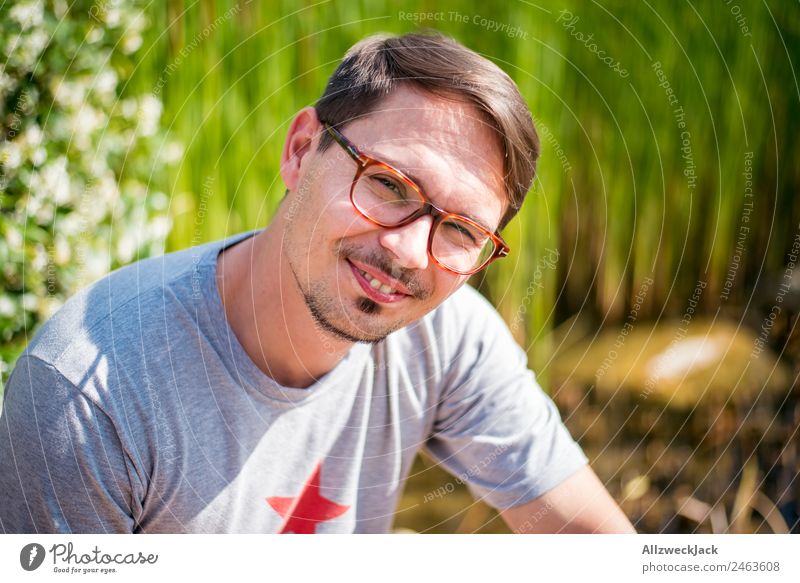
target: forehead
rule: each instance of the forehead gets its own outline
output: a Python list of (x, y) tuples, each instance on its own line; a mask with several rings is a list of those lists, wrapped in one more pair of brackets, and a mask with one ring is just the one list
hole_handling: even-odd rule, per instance
[(496, 228), (506, 207), (507, 200), (503, 178), (503, 148), (497, 133), (474, 106), (463, 101), (436, 96), (406, 87), (401, 87), (385, 98), (373, 112), (347, 126), (346, 135), (366, 153), (394, 166), (415, 178), (425, 193), (436, 205), (449, 211), (470, 216), (490, 228)]

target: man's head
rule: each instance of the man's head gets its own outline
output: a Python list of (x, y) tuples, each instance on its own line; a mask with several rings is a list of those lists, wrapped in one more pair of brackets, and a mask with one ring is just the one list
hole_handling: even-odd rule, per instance
[[(502, 229), (518, 211), (534, 179), (536, 162), (539, 155), (539, 141), (528, 107), (512, 79), (493, 63), (450, 38), (437, 34), (409, 34), (398, 37), (377, 35), (366, 38), (352, 47), (331, 77), (323, 94), (314, 107), (319, 118), (341, 129), (351, 122), (372, 112), (379, 103), (399, 87), (410, 87), (422, 92), (459, 100), (472, 105), (485, 123), (494, 130), (502, 146), (504, 157), (504, 180), (508, 198), (508, 207), (498, 228)], [(327, 135), (323, 135), (319, 146), (323, 150), (331, 146), (333, 140)]]
[(439, 36), (409, 35), (397, 38), (371, 37), (350, 49), (315, 108), (304, 108), (291, 123), (283, 153), (281, 171), (290, 194), (281, 209), (284, 232), (283, 251), (289, 270), (318, 325), (343, 340), (373, 342), (427, 314), (464, 283), (468, 276), (451, 273), (428, 259), (434, 217), (427, 215), (395, 229), (377, 226), (356, 209), (350, 197), (359, 163), (335, 144), (322, 121), (336, 127), (347, 140), (366, 155), (391, 165), (416, 182), (426, 199), (440, 209), (464, 216), (494, 232), (514, 216), (532, 181), (539, 146), (530, 114), (512, 81), (493, 64), (451, 40)]

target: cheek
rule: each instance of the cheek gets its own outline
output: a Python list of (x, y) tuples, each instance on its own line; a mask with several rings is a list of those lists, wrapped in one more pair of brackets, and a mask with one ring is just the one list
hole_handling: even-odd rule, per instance
[(349, 200), (349, 193), (345, 197), (332, 201), (324, 208), (322, 216), (318, 218), (317, 227), (328, 233), (328, 238), (334, 239), (351, 238), (375, 232), (381, 229), (360, 215)]
[(349, 191), (338, 185), (339, 181), (333, 179), (329, 185), (320, 176), (315, 180), (311, 180), (307, 177), (294, 194), (294, 199), (290, 203), (287, 214), (290, 218), (302, 223), (303, 229), (310, 230), (324, 228), (327, 223), (338, 222), (344, 219), (352, 206), (349, 200)]
[(468, 277), (464, 276), (459, 276), (445, 272), (437, 266), (432, 266), (435, 274), (432, 280), (432, 296), (425, 301), (430, 309), (435, 308), (451, 295), (467, 281)]
[(358, 246), (366, 246), (370, 244), (368, 238), (379, 228), (366, 220), (354, 209), (348, 197), (323, 204), (316, 204), (295, 216), (295, 236), (291, 238), (290, 244), (295, 248), (294, 252), (306, 255), (308, 263), (315, 263), (317, 269), (322, 269), (326, 263), (331, 261), (331, 255), (336, 253), (339, 246), (343, 240), (350, 240)]
[(319, 168), (314, 168), (305, 178), (304, 184), (309, 194), (307, 198), (309, 204), (303, 218), (308, 224), (304, 228), (313, 233), (315, 240), (328, 239), (335, 239), (358, 236), (380, 228), (363, 217), (355, 208), (350, 200), (350, 192), (355, 168), (352, 161), (340, 158), (322, 161)]

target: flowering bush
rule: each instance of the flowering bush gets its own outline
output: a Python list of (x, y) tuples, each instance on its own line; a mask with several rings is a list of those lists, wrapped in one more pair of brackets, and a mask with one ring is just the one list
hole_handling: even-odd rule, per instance
[(165, 161), (164, 149), (174, 152), (176, 146), (166, 147), (159, 126), (162, 102), (151, 94), (135, 95), (125, 86), (132, 69), (132, 56), (142, 44), (141, 32), (147, 23), (138, 1), (102, 0), (98, 2), (26, 0), (3, 4), (0, 8), (0, 129), (0, 280), (4, 286), (0, 300), (0, 375), (3, 379), (34, 328), (52, 314), (70, 294), (114, 268), (142, 256), (160, 252), (169, 226), (166, 216), (167, 197), (154, 186), (164, 180), (155, 160)]

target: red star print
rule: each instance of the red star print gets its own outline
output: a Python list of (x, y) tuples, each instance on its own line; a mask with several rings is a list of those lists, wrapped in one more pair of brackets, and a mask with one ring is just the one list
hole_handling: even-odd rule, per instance
[(320, 491), (321, 463), (317, 463), (314, 471), (297, 497), (267, 497), (266, 502), (285, 519), (279, 533), (314, 534), (318, 523), (334, 519), (348, 510), (349, 506), (339, 504), (322, 496)]

